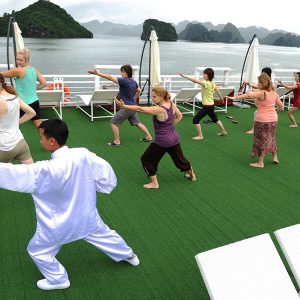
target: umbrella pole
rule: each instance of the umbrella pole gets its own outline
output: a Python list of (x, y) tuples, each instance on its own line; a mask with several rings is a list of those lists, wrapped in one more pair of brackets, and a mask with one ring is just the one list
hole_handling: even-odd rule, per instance
[[(7, 60), (8, 70), (10, 70), (9, 50), (9, 44), (10, 32), (14, 22), (15, 22), (14, 18), (12, 17), (10, 17), (9, 20), (7, 34)], [(15, 64), (17, 67), (16, 56), (16, 48), (15, 37), (14, 30), (12, 30), (13, 41), (14, 53), (15, 60)], [(13, 82), (11, 77), (10, 80), (11, 84), (13, 87)]]
[(257, 36), (258, 35), (254, 34), (252, 39), (250, 43), (249, 44), (249, 45), (246, 55), (244, 59), (243, 65), (241, 73), (240, 84), (239, 90), (243, 89), (242, 88), (242, 81), (244, 69), (247, 57), (252, 44), (254, 40)]
[[(141, 89), (141, 76), (142, 64), (144, 52), (147, 42), (147, 40), (146, 38), (143, 46), (140, 62), (139, 69), (139, 86)], [(145, 88), (145, 85), (144, 86)]]
[[(151, 87), (151, 51), (152, 43), (150, 40), (149, 49), (149, 70), (148, 77), (149, 75), (148, 86), (148, 92), (147, 97), (148, 101), (147, 103), (149, 107), (150, 105), (150, 97), (151, 89), (150, 91)], [(150, 35), (149, 36), (150, 38)]]
[[(147, 43), (150, 39), (150, 34), (153, 29), (154, 31), (154, 27), (152, 26), (150, 26), (148, 31), (146, 35), (145, 36), (145, 41), (143, 46), (142, 53), (140, 61), (139, 70), (139, 86), (141, 89), (141, 80), (142, 64), (144, 52)], [(148, 101), (148, 107), (150, 104), (150, 90), (151, 84), (150, 80), (151, 70), (150, 71), (151, 63), (151, 42), (150, 40), (149, 58), (149, 77), (146, 81), (141, 92), (141, 96), (142, 94), (147, 83), (148, 83), (148, 92), (147, 97)]]

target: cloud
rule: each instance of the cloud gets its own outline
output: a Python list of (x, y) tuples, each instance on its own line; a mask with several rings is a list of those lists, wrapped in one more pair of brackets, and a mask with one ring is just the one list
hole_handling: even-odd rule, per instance
[[(298, 9), (288, 9), (288, 18), (284, 18), (284, 22), (280, 22), (283, 20), (282, 8), (278, 5), (271, 4), (267, 1), (256, 0), (252, 0), (248, 8), (241, 2), (234, 0), (215, 0), (210, 8), (205, 7), (206, 4), (198, 0), (186, 0), (182, 1), (166, 0), (151, 0), (147, 1), (135, 0), (99, 0), (95, 1), (87, 0), (69, 0), (59, 1), (53, 0), (52, 2), (62, 7), (76, 20), (80, 22), (87, 22), (96, 19), (101, 22), (108, 21), (125, 24), (139, 24), (143, 23), (145, 19), (152, 18), (167, 22), (172, 22), (176, 24), (184, 20), (204, 22), (209, 21), (215, 25), (231, 22), (238, 27), (245, 27), (254, 25), (266, 27), (268, 29), (281, 29), (292, 32), (300, 33), (299, 27), (295, 21), (298, 19)], [(0, 16), (5, 12), (17, 11), (35, 2), (31, 0), (20, 0), (16, 1), (6, 0), (0, 0)]]

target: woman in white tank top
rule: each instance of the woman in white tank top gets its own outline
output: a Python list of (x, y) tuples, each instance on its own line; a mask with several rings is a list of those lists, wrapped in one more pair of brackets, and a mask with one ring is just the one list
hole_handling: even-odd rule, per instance
[[(17, 160), (22, 163), (29, 164), (33, 162), (28, 146), (19, 128), (19, 124), (21, 124), (29, 120), (36, 115), (33, 109), (22, 101), (21, 99), (17, 97), (15, 90), (10, 86), (6, 86), (5, 80), (2, 74), (0, 72), (0, 162), (9, 162), (13, 160)], [(26, 113), (19, 119), (20, 109)]]

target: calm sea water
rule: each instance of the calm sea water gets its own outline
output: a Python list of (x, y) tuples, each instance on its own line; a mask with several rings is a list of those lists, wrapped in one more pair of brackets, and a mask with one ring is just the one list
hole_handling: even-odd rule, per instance
[[(97, 36), (93, 39), (38, 39), (24, 38), (25, 46), (31, 50), (31, 64), (36, 67), (44, 74), (86, 74), (87, 70), (97, 64), (115, 64), (119, 65), (128, 64), (139, 65), (142, 49), (145, 42), (136, 37)], [(248, 46), (247, 44), (198, 43), (194, 42), (176, 41), (178, 42), (159, 42), (161, 61), (161, 74), (175, 74), (179, 71), (189, 74), (193, 74), (195, 66), (226, 67), (231, 67), (231, 75), (240, 75), (244, 59)], [(269, 66), (272, 68), (278, 68), (291, 69), (300, 68), (300, 49), (298, 48), (271, 46), (261, 45), (259, 49), (260, 67)], [(0, 63), (6, 63), (6, 38), (0, 38)], [(147, 74), (148, 62), (149, 42), (145, 51), (143, 63), (142, 73)], [(11, 46), (10, 53), (13, 53)]]

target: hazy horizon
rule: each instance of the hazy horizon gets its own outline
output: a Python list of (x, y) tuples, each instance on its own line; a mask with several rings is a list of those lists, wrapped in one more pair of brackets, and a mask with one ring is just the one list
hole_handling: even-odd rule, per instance
[[(298, 9), (288, 9), (288, 17), (284, 17), (281, 6), (277, 5), (270, 5), (270, 3), (258, 0), (252, 0), (245, 11), (244, 6), (233, 0), (215, 0), (213, 4), (213, 9), (203, 9), (203, 5), (200, 1), (192, 0), (185, 0), (184, 3), (167, 0), (163, 1), (159, 0), (153, 0), (149, 2), (144, 2), (137, 0), (129, 0), (125, 1), (117, 0), (101, 0), (97, 1), (89, 0), (66, 0), (62, 1), (54, 0), (50, 2), (58, 5), (65, 10), (77, 21), (81, 23), (85, 23), (94, 20), (101, 22), (107, 21), (115, 23), (130, 25), (136, 25), (141, 24), (147, 19), (151, 18), (170, 23), (177, 24), (185, 20), (195, 20), (201, 23), (210, 22), (213, 24), (224, 24), (231, 23), (238, 27), (243, 27), (256, 26), (252, 22), (259, 20), (259, 27), (263, 27), (269, 30), (282, 30), (299, 35), (300, 31), (299, 27), (296, 21), (298, 18)], [(16, 1), (6, 0), (1, 0), (0, 7), (0, 14), (9, 13), (13, 10), (18, 11), (37, 1), (29, 0), (20, 0)], [(278, 28), (278, 22), (284, 18), (284, 22), (280, 22), (280, 28)], [(212, 21), (202, 21), (203, 19)]]

